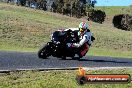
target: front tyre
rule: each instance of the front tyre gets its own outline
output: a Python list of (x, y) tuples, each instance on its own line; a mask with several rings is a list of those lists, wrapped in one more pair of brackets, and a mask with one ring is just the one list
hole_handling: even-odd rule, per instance
[(51, 49), (49, 45), (45, 45), (43, 48), (38, 51), (38, 57), (43, 59), (47, 59), (47, 57), (51, 55)]
[(45, 54), (43, 49), (42, 49), (38, 51), (38, 57), (44, 59), (48, 58), (47, 57), (46, 54)]

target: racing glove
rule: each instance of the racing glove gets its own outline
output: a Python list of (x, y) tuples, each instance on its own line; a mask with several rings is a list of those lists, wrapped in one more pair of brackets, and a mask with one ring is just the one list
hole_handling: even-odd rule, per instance
[(65, 44), (69, 47), (73, 47), (73, 45), (74, 44), (70, 43)]

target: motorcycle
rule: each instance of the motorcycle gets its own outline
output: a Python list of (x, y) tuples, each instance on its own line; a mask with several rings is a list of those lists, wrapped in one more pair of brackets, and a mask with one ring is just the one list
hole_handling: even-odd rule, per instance
[[(79, 54), (77, 53), (81, 51), (80, 50), (79, 48), (71, 47), (69, 48), (67, 45), (67, 43), (75, 43), (79, 42), (79, 38), (78, 33), (79, 30), (75, 30), (73, 31), (70, 29), (66, 31), (57, 31), (53, 32), (53, 33), (51, 37), (51, 41), (49, 42), (42, 48), (38, 51), (38, 57), (44, 59), (45, 59), (50, 56), (56, 57), (59, 58), (66, 59), (66, 57), (72, 57), (70, 58), (75, 59), (75, 54)], [(78, 59), (80, 59), (79, 57)]]

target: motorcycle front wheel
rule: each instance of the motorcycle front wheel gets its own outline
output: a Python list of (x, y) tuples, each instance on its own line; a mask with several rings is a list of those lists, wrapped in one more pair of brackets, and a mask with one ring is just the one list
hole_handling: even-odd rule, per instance
[(50, 46), (46, 44), (43, 48), (38, 51), (38, 57), (43, 59), (47, 59), (47, 56), (48, 58), (51, 54), (51, 50)]

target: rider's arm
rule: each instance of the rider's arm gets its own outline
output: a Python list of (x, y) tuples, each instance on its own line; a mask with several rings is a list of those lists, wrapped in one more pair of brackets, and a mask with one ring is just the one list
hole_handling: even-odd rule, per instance
[(75, 43), (73, 44), (75, 48), (76, 47), (81, 47), (84, 43), (88, 41), (87, 38), (87, 36), (83, 36), (83, 38), (79, 43)]
[(76, 47), (81, 47), (84, 43), (88, 42), (90, 45), (92, 43), (91, 39), (92, 33), (91, 32), (87, 32), (83, 37), (81, 41), (78, 43), (76, 43), (72, 44)]

